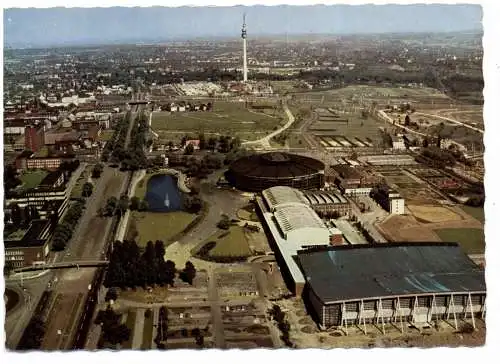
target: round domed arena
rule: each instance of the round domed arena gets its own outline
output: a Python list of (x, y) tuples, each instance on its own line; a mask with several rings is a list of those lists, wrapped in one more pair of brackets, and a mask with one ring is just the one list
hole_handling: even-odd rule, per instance
[(300, 189), (318, 189), (323, 187), (324, 183), (324, 175), (325, 165), (321, 161), (308, 157), (300, 155), (278, 152), (271, 152), (269, 153), (259, 154), (243, 157), (232, 163), (226, 175), (228, 182), (235, 187), (241, 190), (246, 191), (259, 192), (265, 189), (275, 186), (288, 186)]

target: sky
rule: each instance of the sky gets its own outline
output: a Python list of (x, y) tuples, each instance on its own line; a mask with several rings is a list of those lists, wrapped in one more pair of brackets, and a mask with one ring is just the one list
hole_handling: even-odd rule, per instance
[(4, 10), (4, 45), (10, 48), (61, 45), (106, 44), (134, 42), (157, 42), (179, 39), (222, 37), (239, 37), (243, 13), (247, 14), (248, 37), (267, 35), (391, 33), (410, 32), (436, 32), (474, 30), (481, 29), (482, 9), (480, 5), (420, 4), (422, 5), (365, 5), (351, 6), (345, 5), (285, 6), (181, 7), (174, 8), (160, 7), (128, 8), (124, 7), (96, 8), (76, 8), (20, 9), (12, 8)]

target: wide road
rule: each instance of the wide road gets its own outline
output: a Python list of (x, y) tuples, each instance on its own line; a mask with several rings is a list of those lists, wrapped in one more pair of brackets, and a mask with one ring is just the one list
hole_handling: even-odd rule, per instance
[[(85, 304), (89, 290), (95, 280), (96, 268), (83, 268), (63, 271), (55, 273), (56, 279), (52, 283), (52, 289), (55, 293), (52, 308), (47, 319), (47, 326), (42, 348), (47, 350), (70, 349), (75, 335), (79, 336), (82, 327), (75, 327), (78, 322), (82, 323), (79, 319), (82, 314), (87, 315)], [(93, 193), (87, 201), (85, 210), (73, 239), (68, 244), (63, 261), (84, 260), (100, 260), (105, 256), (107, 239), (112, 226), (113, 218), (98, 217), (98, 211), (105, 203), (108, 198), (113, 197), (117, 198), (127, 190), (129, 181), (128, 173), (105, 166), (103, 172), (96, 185)], [(127, 148), (130, 141), (131, 133), (137, 115), (143, 108), (139, 108), (137, 113), (132, 113), (124, 147)]]
[[(47, 273), (39, 278), (23, 282), (24, 286), (31, 297), (31, 309), (26, 307), (12, 325), (8, 326), (12, 329), (12, 333), (7, 335), (7, 347), (15, 349), (25, 327), (43, 292), (48, 289), (53, 292), (53, 298), (49, 304), (50, 309), (48, 315), (46, 333), (41, 349), (51, 350), (69, 348), (72, 344), (75, 331), (75, 323), (79, 317), (82, 307), (85, 302), (89, 284), (93, 282), (96, 270), (95, 268), (85, 268), (80, 270), (74, 269)], [(97, 211), (110, 196), (118, 197), (127, 187), (127, 173), (105, 166), (101, 177), (96, 181), (93, 194), (87, 200), (84, 212), (64, 252), (55, 255), (50, 261), (54, 262), (86, 259), (91, 260), (100, 260), (104, 255), (106, 239), (111, 227), (112, 219), (97, 217)], [(134, 124), (136, 113), (133, 113), (127, 133), (127, 144), (130, 139), (131, 131)], [(6, 321), (12, 321), (9, 317)]]

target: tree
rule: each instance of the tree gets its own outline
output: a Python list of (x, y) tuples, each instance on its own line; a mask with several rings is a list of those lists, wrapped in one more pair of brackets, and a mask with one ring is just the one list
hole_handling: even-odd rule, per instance
[(193, 144), (189, 143), (191, 144), (188, 144), (185, 148), (184, 154), (188, 155), (192, 155), (194, 152), (194, 148)]
[(208, 140), (208, 147), (212, 152), (216, 149), (217, 143), (217, 139), (214, 137), (210, 137)]
[(129, 207), (129, 197), (126, 195), (122, 195), (119, 200), (117, 206), (116, 213), (117, 211), (118, 216), (123, 216), (124, 212), (125, 213)]
[(189, 283), (191, 286), (193, 283), (193, 281), (196, 275), (196, 270), (193, 264), (189, 261), (187, 261), (183, 270), (180, 274), (180, 278), (185, 282)]
[(105, 300), (107, 302), (111, 300), (116, 301), (118, 297), (118, 295), (117, 291), (115, 287), (111, 287), (106, 293)]
[(167, 260), (164, 265), (163, 270), (165, 273), (165, 278), (164, 282), (169, 285), (173, 287), (174, 285), (174, 281), (176, 273), (176, 269), (175, 264), (172, 260)]
[(140, 199), (138, 197), (134, 196), (130, 199), (130, 210), (135, 211), (139, 209)]
[(407, 127), (410, 123), (410, 118), (409, 114), (406, 114), (405, 119), (405, 124)]
[(103, 169), (103, 165), (101, 163), (97, 163), (93, 168), (92, 173), (92, 178), (99, 178), (102, 173)]
[(221, 216), (221, 220), (217, 223), (217, 227), (224, 230), (228, 230), (230, 228), (231, 222), (228, 216), (224, 214)]
[(91, 196), (91, 195), (93, 191), (93, 187), (92, 183), (88, 182), (85, 182), (82, 188), (82, 195), (83, 197), (87, 197)]
[(145, 200), (141, 200), (138, 205), (138, 211), (147, 211), (149, 209), (149, 205), (147, 201)]
[(199, 136), (199, 146), (200, 150), (202, 150), (206, 149), (207, 145), (206, 141), (205, 136), (202, 132)]

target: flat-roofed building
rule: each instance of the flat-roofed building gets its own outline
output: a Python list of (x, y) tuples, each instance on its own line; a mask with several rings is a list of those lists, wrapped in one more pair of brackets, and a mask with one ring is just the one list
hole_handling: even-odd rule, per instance
[(7, 269), (15, 269), (39, 263), (44, 263), (49, 253), (49, 239), (54, 227), (50, 220), (32, 220), (26, 232), (22, 238), (18, 240), (4, 240), (5, 265)]
[(319, 248), (297, 252), (298, 263), (306, 281), (303, 297), (309, 302), (314, 312), (314, 317), (323, 329), (335, 328), (347, 330), (352, 325), (363, 328), (366, 334), (366, 324), (376, 324), (385, 334), (385, 325), (394, 325), (405, 331), (408, 324), (425, 325), (441, 320), (450, 321), (458, 330), (457, 319), (469, 318), (475, 327), (475, 317), (484, 317), (486, 309), (486, 288), (484, 270), (478, 266), (463, 252), (457, 243), (438, 243), (409, 243), (387, 244), (377, 246), (367, 245), (360, 245)]

